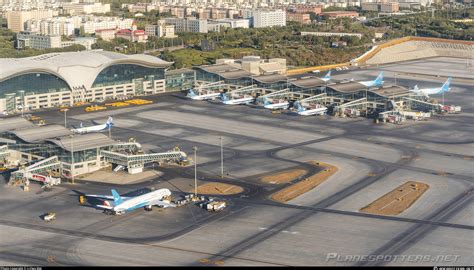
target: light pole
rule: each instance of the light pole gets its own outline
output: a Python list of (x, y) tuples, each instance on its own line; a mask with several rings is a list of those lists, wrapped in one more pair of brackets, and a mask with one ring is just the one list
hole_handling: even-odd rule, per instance
[(220, 139), (221, 153), (221, 179), (224, 178), (224, 171), (223, 156), (223, 138), (221, 135)]
[(194, 161), (195, 167), (194, 165), (195, 173), (195, 177), (194, 181), (195, 187), (195, 195), (197, 198), (197, 147), (195, 146), (193, 147), (194, 153)]
[(71, 137), (71, 165), (70, 169), (72, 184), (74, 184), (74, 134), (72, 134)]
[(64, 109), (64, 127), (67, 128), (67, 113), (68, 109)]

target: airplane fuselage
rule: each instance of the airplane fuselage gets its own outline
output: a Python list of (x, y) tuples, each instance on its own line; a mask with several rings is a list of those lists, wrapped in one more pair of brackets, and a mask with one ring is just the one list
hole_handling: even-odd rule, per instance
[(221, 94), (219, 93), (212, 93), (210, 94), (198, 95), (194, 96), (190, 96), (191, 99), (196, 100), (207, 100), (211, 99), (216, 98)]
[(107, 129), (107, 124), (101, 124), (103, 125), (98, 125), (89, 127), (85, 127), (76, 129), (72, 129), (73, 134), (74, 133), (78, 133), (81, 134), (93, 132), (99, 132), (103, 131)]
[(440, 88), (425, 88), (427, 89), (409, 90), (412, 92), (418, 94), (425, 95), (430, 96), (428, 95), (433, 95), (442, 94), (444, 91)]
[(111, 210), (116, 213), (122, 213), (130, 211), (135, 209), (144, 207), (150, 205), (150, 202), (161, 200), (165, 197), (171, 195), (171, 192), (167, 189), (160, 189), (155, 191), (154, 191), (135, 197), (125, 200), (121, 203), (113, 207)]
[(327, 108), (315, 108), (317, 109), (312, 109), (298, 112), (298, 114), (303, 116), (318, 115), (322, 115), (326, 113), (327, 112)]
[(222, 102), (227, 105), (235, 105), (244, 104), (248, 104), (254, 101), (255, 99), (252, 97), (243, 97), (245, 98), (233, 99), (222, 101)]
[(289, 107), (289, 102), (279, 102), (281, 103), (276, 103), (264, 105), (264, 108), (272, 110), (281, 109), (285, 109)]

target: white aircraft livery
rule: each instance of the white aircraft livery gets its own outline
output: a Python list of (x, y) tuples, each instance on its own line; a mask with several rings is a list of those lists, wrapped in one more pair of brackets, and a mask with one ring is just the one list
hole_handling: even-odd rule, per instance
[(93, 132), (101, 132), (110, 129), (113, 125), (113, 121), (112, 117), (109, 116), (109, 117), (105, 124), (98, 125), (87, 127), (82, 127), (82, 123), (81, 122), (81, 127), (76, 129), (71, 129), (72, 132), (75, 133), (81, 134)]
[[(168, 189), (160, 189), (141, 195), (133, 197), (121, 197), (116, 190), (112, 189), (112, 196), (106, 195), (84, 195), (87, 197), (92, 197), (104, 199), (103, 205), (96, 205), (97, 208), (103, 209), (107, 212), (116, 215), (120, 215), (125, 213), (142, 207), (146, 210), (151, 210), (154, 205), (165, 208), (170, 207), (174, 207), (177, 205), (163, 200), (171, 195), (171, 191)], [(112, 204), (107, 200), (113, 200)]]
[(221, 93), (220, 96), (221, 99), (224, 104), (228, 105), (232, 105), (249, 104), (253, 102), (254, 102), (255, 98), (251, 97), (245, 97), (234, 99), (230, 99), (223, 93)]
[(371, 81), (364, 81), (358, 82), (368, 87), (379, 87), (383, 85), (383, 70), (377, 77), (375, 80)]
[(267, 98), (264, 98), (264, 108), (272, 110), (283, 109), (288, 109), (290, 105), (288, 101), (278, 102), (280, 103), (274, 103), (270, 102)]
[(441, 87), (429, 88), (419, 89), (417, 85), (414, 86), (414, 89), (410, 90), (412, 92), (418, 94), (425, 95), (425, 96), (441, 94), (444, 93), (449, 92), (450, 88), (450, 84), (452, 79), (450, 76), (446, 81)]
[(208, 100), (213, 99), (219, 97), (220, 93), (221, 92), (211, 93), (207, 94), (199, 95), (192, 89), (191, 88), (188, 92), (187, 97), (188, 97), (194, 100)]
[(324, 115), (327, 111), (327, 107), (323, 106), (322, 105), (313, 109), (307, 109), (302, 106), (299, 101), (297, 101), (294, 103), (294, 107), (298, 110), (297, 111), (298, 114), (303, 116), (318, 115)]

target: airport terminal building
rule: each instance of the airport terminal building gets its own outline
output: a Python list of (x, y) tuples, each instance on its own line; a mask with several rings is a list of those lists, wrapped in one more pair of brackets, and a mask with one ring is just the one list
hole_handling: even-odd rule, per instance
[(32, 110), (42, 108), (55, 107), (63, 105), (68, 106), (78, 102), (89, 102), (98, 99), (108, 99), (120, 96), (148, 95), (164, 92), (166, 87), (165, 70), (173, 63), (164, 61), (156, 57), (142, 54), (134, 55), (127, 55), (111, 52), (98, 50), (89, 51), (58, 53), (51, 53), (33, 57), (13, 59), (12, 58), (0, 59), (0, 111), (13, 112), (21, 110)]

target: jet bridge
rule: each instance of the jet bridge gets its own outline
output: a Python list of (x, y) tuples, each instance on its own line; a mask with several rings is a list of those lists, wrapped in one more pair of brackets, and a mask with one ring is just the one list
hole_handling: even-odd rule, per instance
[(346, 117), (344, 116), (354, 117), (359, 116), (362, 109), (367, 109), (368, 103), (367, 99), (365, 98), (359, 98), (361, 99), (354, 100), (334, 107), (333, 112), (336, 115)]
[[(10, 185), (19, 184), (27, 184), (29, 180), (37, 181), (41, 182), (45, 185), (49, 186), (56, 185), (60, 185), (60, 178), (55, 178), (50, 175), (53, 170), (58, 170), (61, 165), (57, 156), (51, 156), (53, 157), (46, 158), (24, 168), (19, 169), (11, 174), (9, 182)], [(47, 174), (47, 176), (44, 175)]]
[(321, 103), (326, 104), (330, 100), (330, 96), (329, 98), (326, 93), (323, 93), (316, 95), (302, 99), (299, 100), (300, 104), (305, 105), (314, 103), (321, 104)]
[(2, 145), (4, 146), (0, 146), (0, 160), (3, 160), (10, 155), (10, 153), (7, 145)]
[(269, 93), (264, 95), (262, 95), (257, 98), (257, 102), (259, 103), (263, 103), (264, 101), (264, 100), (269, 98), (273, 100), (274, 99), (283, 99), (286, 97), (290, 96), (292, 92), (291, 91), (289, 88), (286, 88), (286, 89), (275, 91)]
[(406, 97), (402, 98), (406, 101), (407, 105), (408, 108), (412, 110), (417, 110), (427, 112), (433, 112), (431, 111), (440, 112), (441, 110), (441, 105), (439, 104), (435, 104), (412, 98)]
[(221, 90), (226, 87), (226, 83), (225, 85), (224, 81), (218, 81), (216, 82), (208, 83), (199, 85), (195, 87), (194, 86), (194, 90), (201, 94), (205, 93), (214, 92), (217, 90)]
[(146, 164), (154, 162), (159, 162), (159, 163), (175, 161), (176, 162), (183, 162), (187, 160), (187, 154), (181, 151), (172, 151), (160, 153), (142, 154), (132, 154), (116, 152), (112, 151), (102, 150), (100, 153), (104, 160), (110, 163), (125, 167), (127, 168), (129, 173), (132, 174), (142, 172), (145, 165)]
[(275, 90), (269, 89), (261, 88), (256, 85), (252, 85), (244, 87), (243, 87), (227, 92), (230, 96), (249, 95), (257, 96), (260, 95), (265, 95), (265, 94), (273, 92)]

